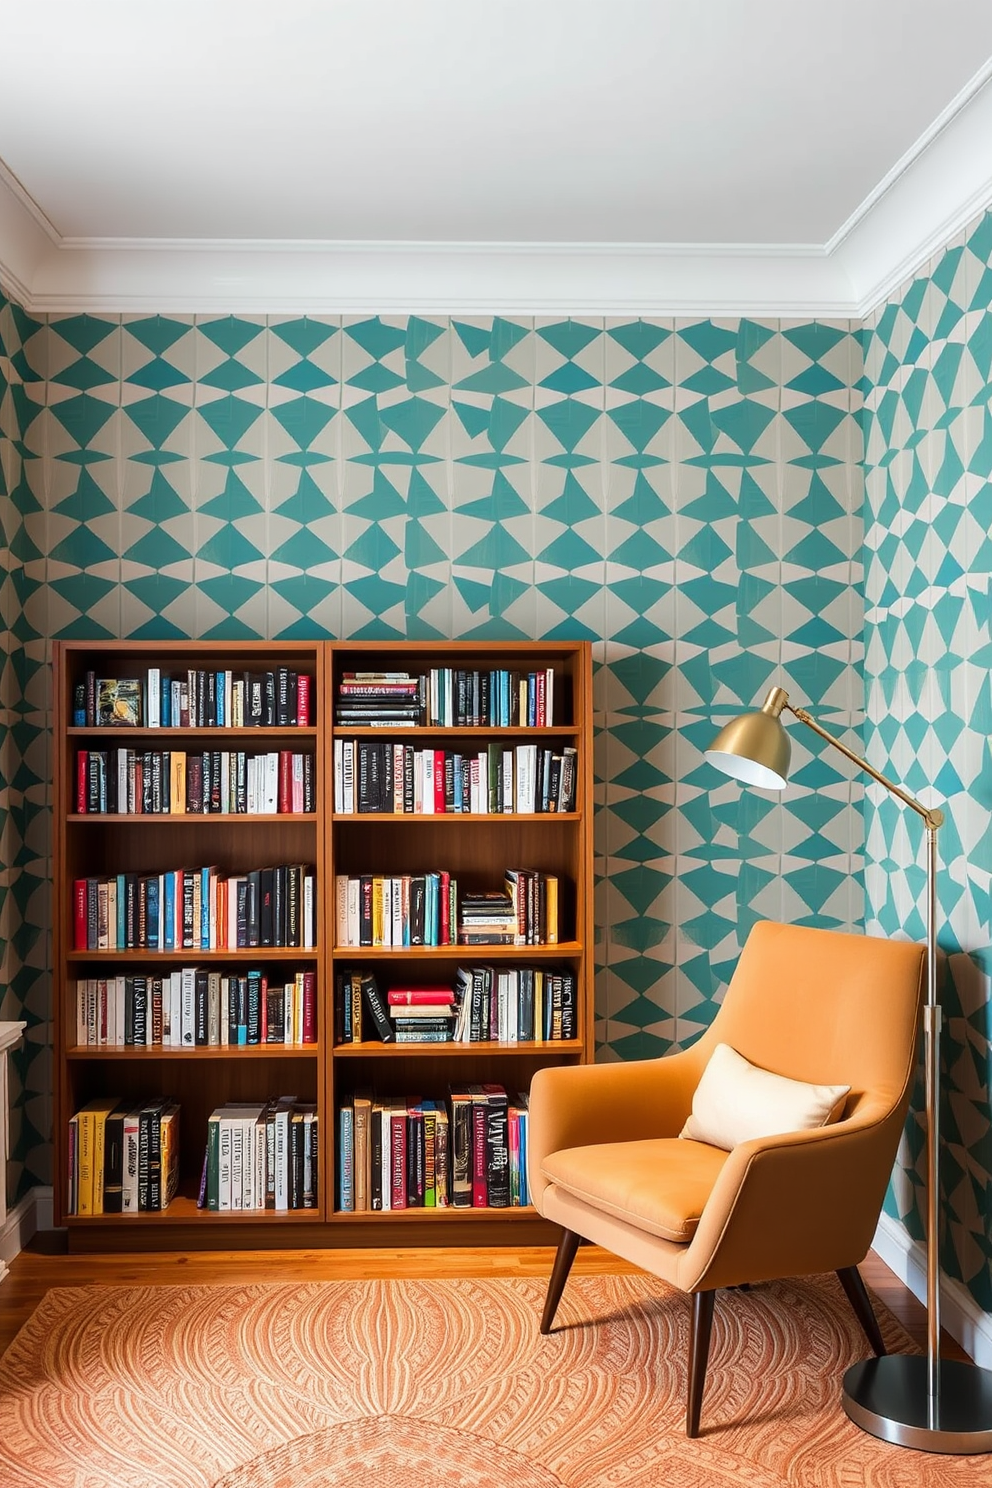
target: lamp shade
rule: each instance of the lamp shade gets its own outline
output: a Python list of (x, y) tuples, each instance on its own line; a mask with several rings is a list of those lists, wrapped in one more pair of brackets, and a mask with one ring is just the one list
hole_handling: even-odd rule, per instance
[(742, 715), (725, 726), (705, 753), (705, 758), (724, 773), (747, 785), (780, 791), (786, 787), (791, 755), (791, 742), (779, 717), (788, 697), (782, 689), (772, 688), (760, 711)]

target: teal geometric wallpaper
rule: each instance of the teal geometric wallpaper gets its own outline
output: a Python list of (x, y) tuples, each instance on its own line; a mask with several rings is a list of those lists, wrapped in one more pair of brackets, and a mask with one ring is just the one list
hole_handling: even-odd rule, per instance
[(37, 509), (24, 518), (42, 585), (30, 614), (45, 636), (224, 637), (592, 637), (596, 667), (597, 1035), (602, 1059), (651, 1056), (691, 1040), (711, 1019), (751, 923), (762, 916), (847, 928), (862, 923), (861, 785), (808, 739), (795, 737), (795, 781), (784, 797), (740, 790), (701, 759), (715, 728), (779, 683), (859, 746), (863, 700), (861, 340), (850, 323), (462, 317), (205, 317), (53, 316), (25, 344), (45, 393), (24, 433)]
[[(948, 244), (924, 269), (872, 315), (865, 329), (865, 565), (867, 714), (864, 745), (872, 762), (930, 804), (941, 804), (948, 819), (939, 834), (938, 935), (947, 959), (940, 990), (944, 1009), (942, 1137), (942, 1261), (986, 1312), (992, 1312), (992, 1111), (990, 1107), (992, 1043), (992, 579), (992, 213), (986, 212)], [(866, 793), (866, 923), (868, 932), (924, 938), (925, 876), (921, 824), (874, 787)], [(925, 1185), (923, 1099), (918, 1091), (887, 1206), (915, 1238), (922, 1238)]]
[(50, 889), (45, 637), (33, 628), (42, 577), (25, 527), (38, 505), (29, 483), (32, 458), (24, 439), (37, 411), (40, 384), (25, 355), (24, 344), (38, 333), (39, 323), (0, 295), (0, 673), (0, 1019), (23, 1019), (28, 1024), (22, 1044), (8, 1058), (10, 1121), (9, 1197), (13, 1199), (36, 1183), (48, 1181), (51, 1115), (50, 990), (48, 967), (48, 909)]

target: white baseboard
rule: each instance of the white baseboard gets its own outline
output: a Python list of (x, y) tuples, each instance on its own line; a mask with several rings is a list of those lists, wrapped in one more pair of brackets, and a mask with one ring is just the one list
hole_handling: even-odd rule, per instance
[[(940, 1289), (940, 1312), (942, 1328), (958, 1341), (975, 1363), (986, 1369), (992, 1368), (992, 1316), (982, 1311), (969, 1292), (960, 1282), (942, 1275)], [(926, 1303), (926, 1250), (921, 1243), (912, 1239), (898, 1221), (883, 1213), (875, 1233), (872, 1247), (878, 1255), (921, 1302)]]
[(8, 1212), (6, 1220), (0, 1228), (0, 1280), (6, 1275), (9, 1264), (20, 1252), (38, 1230), (51, 1229), (53, 1224), (53, 1192), (51, 1187), (36, 1186)]

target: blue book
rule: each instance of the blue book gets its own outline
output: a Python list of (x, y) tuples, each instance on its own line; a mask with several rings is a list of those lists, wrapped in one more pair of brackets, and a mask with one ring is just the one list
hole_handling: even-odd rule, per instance
[(160, 727), (172, 727), (171, 708), (171, 679), (163, 674), (160, 678)]
[(175, 916), (175, 876), (173, 872), (168, 872), (164, 874), (163, 891), (163, 922), (162, 949), (168, 951), (175, 950), (174, 934)]
[(121, 950), (126, 944), (126, 886), (124, 874), (118, 874), (116, 879), (117, 885), (117, 908), (116, 947)]
[(338, 1206), (341, 1211), (350, 1212), (354, 1211), (354, 1111), (352, 1106), (343, 1106), (339, 1113), (339, 1181)]
[(200, 949), (210, 949), (210, 871), (209, 867), (202, 867), (201, 872), (201, 904)]
[(146, 943), (148, 949), (155, 950), (159, 948), (160, 942), (160, 917), (159, 880), (157, 876), (151, 876), (147, 879), (146, 894)]
[(218, 728), (227, 726), (227, 721), (225, 715), (225, 672), (216, 672), (216, 720)]

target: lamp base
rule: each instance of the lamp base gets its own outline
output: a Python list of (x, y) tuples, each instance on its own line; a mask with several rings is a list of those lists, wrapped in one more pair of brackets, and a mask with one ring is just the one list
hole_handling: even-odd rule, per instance
[(933, 1413), (928, 1393), (928, 1362), (925, 1356), (888, 1355), (856, 1363), (846, 1371), (843, 1382), (843, 1406), (850, 1419), (865, 1431), (894, 1444), (937, 1453), (966, 1455), (992, 1453), (992, 1371), (955, 1360), (939, 1360), (939, 1396)]

